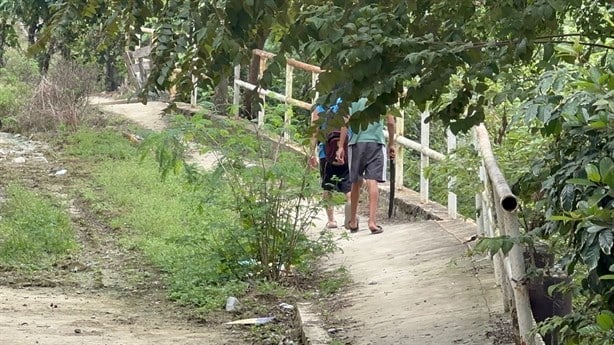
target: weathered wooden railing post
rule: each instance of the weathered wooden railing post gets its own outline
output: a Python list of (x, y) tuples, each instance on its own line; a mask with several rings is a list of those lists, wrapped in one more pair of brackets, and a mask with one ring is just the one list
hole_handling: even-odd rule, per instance
[(283, 136), (284, 140), (289, 140), (289, 131), (291, 123), (292, 109), (290, 105), (288, 99), (293, 99), (293, 75), (294, 67), (286, 63), (286, 81), (285, 90), (286, 100), (285, 105), (286, 103), (286, 108), (284, 116), (284, 123)]
[[(266, 103), (266, 97), (263, 93), (259, 93), (261, 100), (261, 104), (257, 119), (257, 124), (259, 128), (262, 128), (264, 124), (264, 120)], [(266, 68), (267, 62), (267, 57), (262, 55), (260, 55), (260, 60), (258, 76), (258, 80), (260, 81)]]
[(240, 114), (240, 87), (237, 82), (237, 80), (241, 80), (240, 79), (241, 66), (237, 64), (234, 68), (233, 94), (233, 108), (234, 116), (237, 120), (238, 119)]
[[(311, 86), (314, 91), (315, 89), (317, 84), (318, 78), (319, 73), (315, 72), (311, 72), (312, 78), (312, 82)], [(312, 104), (314, 104), (316, 103), (318, 98), (319, 98), (319, 94), (316, 90), (312, 99)]]
[[(448, 214), (451, 219), (457, 219), (457, 195), (451, 191), (456, 182), (456, 176), (450, 176), (448, 182), (448, 195), (447, 202)], [(456, 137), (449, 128), (446, 130), (447, 136), (447, 150), (448, 154), (452, 153), (456, 149), (457, 143)]]
[[(393, 188), (399, 189), (403, 188), (404, 178), (404, 145), (397, 145), (396, 149), (395, 168), (395, 185), (390, 187)], [(395, 123), (396, 135), (397, 139), (404, 136), (404, 118), (405, 114), (404, 110), (400, 109), (400, 116), (395, 118), (396, 124)]]
[[(429, 191), (429, 180), (426, 176), (426, 170), (429, 165), (429, 156), (425, 154), (425, 152), (421, 150), (420, 177), (420, 192), (421, 198), (423, 202), (428, 202), (430, 194)], [(421, 136), (420, 141), (422, 148), (429, 149), (430, 141), (430, 125), (426, 120), (429, 116), (428, 106), (427, 108), (428, 109), (421, 113)]]

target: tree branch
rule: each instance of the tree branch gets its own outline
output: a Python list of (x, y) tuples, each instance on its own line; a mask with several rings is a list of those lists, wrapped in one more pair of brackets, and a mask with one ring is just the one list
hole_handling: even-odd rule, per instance
[(536, 40), (533, 42), (542, 44), (546, 43), (550, 43), (569, 44), (579, 44), (587, 46), (596, 47), (602, 48), (610, 50), (614, 50), (614, 46), (607, 45), (603, 44), (588, 42), (577, 42), (561, 40)]

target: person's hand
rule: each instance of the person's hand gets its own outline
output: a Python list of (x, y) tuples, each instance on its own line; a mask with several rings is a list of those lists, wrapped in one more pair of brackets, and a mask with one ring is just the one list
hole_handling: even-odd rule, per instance
[(395, 159), (396, 157), (396, 150), (394, 146), (389, 146), (388, 149), (388, 155), (389, 159)]
[(345, 164), (344, 158), (345, 156), (344, 148), (343, 146), (339, 146), (336, 152), (336, 157), (335, 155), (336, 162), (338, 165), (342, 165)]
[(319, 161), (318, 162), (318, 157), (315, 156), (315, 154), (312, 154), (309, 158), (308, 163), (309, 167), (314, 169), (318, 167)]

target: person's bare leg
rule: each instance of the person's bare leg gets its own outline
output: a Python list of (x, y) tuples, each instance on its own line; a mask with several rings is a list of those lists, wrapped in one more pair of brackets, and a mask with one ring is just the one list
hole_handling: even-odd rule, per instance
[(344, 217), (345, 215), (344, 222), (344, 227), (348, 229), (349, 229), (349, 224), (351, 217), (351, 191), (345, 194), (346, 198), (345, 204), (344, 207)]
[(369, 229), (376, 229), (378, 224), (377, 223), (376, 217), (378, 205), (378, 200), (379, 194), (378, 185), (376, 180), (367, 180), (366, 182), (368, 190), (369, 201), (369, 219), (368, 223)]
[(360, 180), (352, 184), (350, 195), (350, 220), (348, 224), (350, 228), (357, 228), (358, 226), (357, 212), (359, 199), (360, 195), (360, 192), (363, 182), (362, 178)]
[[(327, 205), (326, 208), (326, 212), (328, 220), (327, 223), (327, 227), (330, 228), (337, 227), (334, 215), (334, 207), (331, 205)], [(331, 196), (330, 192), (326, 191), (323, 194), (323, 199), (328, 202), (330, 200)]]

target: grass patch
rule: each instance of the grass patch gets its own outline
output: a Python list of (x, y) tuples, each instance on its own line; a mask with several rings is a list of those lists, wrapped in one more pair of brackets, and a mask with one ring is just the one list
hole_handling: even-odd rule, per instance
[(341, 291), (351, 283), (351, 278), (348, 271), (346, 267), (341, 267), (326, 274), (324, 274), (319, 282), (319, 289), (320, 293), (324, 296), (328, 296), (332, 295)]
[(50, 200), (20, 186), (13, 184), (7, 187), (7, 202), (0, 207), (2, 214), (0, 221), (0, 261), (5, 265), (16, 268), (42, 269), (47, 268), (69, 253), (77, 248), (74, 231), (71, 225), (69, 215), (63, 210), (53, 204)]
[(83, 191), (82, 196), (92, 204), (94, 209), (111, 217), (109, 221), (111, 226), (124, 232), (119, 242), (126, 248), (137, 250), (166, 274), (171, 298), (185, 305), (189, 305), (206, 310), (219, 307), (230, 294), (241, 294), (245, 289), (245, 284), (224, 269), (227, 258), (219, 255), (223, 240), (222, 236), (229, 227), (237, 225), (233, 214), (216, 205), (216, 200), (187, 184), (183, 176), (170, 174), (162, 181), (157, 163), (147, 155), (141, 160), (141, 153), (116, 131), (106, 130), (99, 132), (85, 128), (66, 140), (66, 152), (72, 155), (93, 160), (93, 187)]
[(67, 154), (81, 158), (98, 161), (103, 160), (124, 160), (135, 157), (137, 151), (135, 147), (122, 137), (123, 136), (114, 129), (110, 129), (98, 130), (86, 128), (81, 128), (80, 130), (71, 135), (67, 136), (64, 149)]

